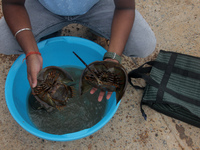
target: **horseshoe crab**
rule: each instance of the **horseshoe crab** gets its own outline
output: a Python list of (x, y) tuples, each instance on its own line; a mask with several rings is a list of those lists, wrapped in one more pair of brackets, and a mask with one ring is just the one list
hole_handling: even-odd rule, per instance
[(101, 89), (103, 91), (116, 92), (116, 96), (117, 104), (123, 96), (124, 93), (127, 85), (127, 79), (128, 81), (127, 74), (127, 73), (124, 67), (120, 64), (115, 62), (109, 61), (96, 61), (88, 65), (74, 52), (73, 52), (86, 66), (86, 68), (84, 69), (80, 79), (79, 90), (79, 91), (81, 95), (86, 92), (93, 87)]
[(68, 72), (67, 72), (63, 69), (59, 67), (54, 66), (50, 66), (41, 70), (38, 75), (37, 80), (37, 85), (34, 89), (33, 87), (32, 93), (36, 99), (37, 101), (31, 103), (33, 107), (38, 109), (43, 108), (47, 110), (49, 112), (53, 110), (55, 108), (60, 109), (66, 105), (68, 99), (73, 97), (73, 88), (71, 83), (73, 83), (73, 79), (69, 74)]

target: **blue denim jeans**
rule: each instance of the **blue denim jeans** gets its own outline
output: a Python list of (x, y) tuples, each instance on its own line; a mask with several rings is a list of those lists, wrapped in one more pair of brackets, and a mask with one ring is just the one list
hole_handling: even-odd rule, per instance
[[(34, 35), (37, 42), (39, 42), (41, 38), (45, 36), (60, 30), (64, 27), (70, 24), (75, 23), (80, 24), (89, 28), (99, 35), (100, 35), (108, 39), (110, 38), (111, 30), (111, 25), (115, 6), (113, 0), (101, 0), (89, 10), (86, 14), (78, 16), (60, 16), (52, 13), (45, 8), (36, 0), (26, 0), (25, 5), (29, 15), (32, 27), (32, 31)], [(152, 53), (155, 49), (156, 43), (156, 39), (154, 34), (148, 24), (136, 9), (135, 15), (135, 19), (133, 27), (123, 53), (124, 55), (134, 57), (145, 57)], [(23, 52), (16, 40), (9, 29), (3, 16), (0, 21), (0, 34), (1, 32), (0, 41), (0, 53), (7, 54), (7, 55), (12, 54), (22, 54)]]

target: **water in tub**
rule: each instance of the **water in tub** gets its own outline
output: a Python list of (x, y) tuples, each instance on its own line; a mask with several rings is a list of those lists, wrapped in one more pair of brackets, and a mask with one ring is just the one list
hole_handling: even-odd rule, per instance
[[(48, 133), (60, 135), (79, 131), (93, 126), (101, 120), (105, 112), (106, 107), (106, 103), (107, 101), (105, 97), (102, 101), (103, 102), (98, 102), (98, 92), (92, 95), (88, 92), (80, 96), (78, 91), (80, 78), (83, 69), (74, 67), (65, 66), (61, 68), (63, 68), (68, 72), (69, 72), (74, 79), (77, 83), (75, 86), (75, 95), (74, 97), (69, 99), (67, 104), (63, 109), (59, 110), (56, 109), (50, 113), (45, 110), (41, 109), (39, 110), (35, 110), (31, 107), (29, 105), (28, 110), (28, 111), (30, 118), (36, 127), (40, 130)], [(29, 99), (27, 100), (29, 100), (35, 97), (30, 93)]]

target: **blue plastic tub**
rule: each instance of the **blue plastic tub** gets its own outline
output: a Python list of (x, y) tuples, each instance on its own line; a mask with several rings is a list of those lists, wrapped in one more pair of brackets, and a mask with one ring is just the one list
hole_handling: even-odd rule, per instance
[[(106, 111), (104, 117), (97, 124), (90, 128), (82, 130), (81, 131), (68, 134), (58, 135), (46, 133), (37, 129), (31, 121), (28, 114), (27, 101), (30, 91), (31, 90), (27, 79), (27, 75), (26, 62), (22, 62), (25, 57), (24, 53), (15, 61), (8, 74), (6, 81), (5, 88), (5, 92), (6, 102), (9, 110), (14, 119), (26, 130), (32, 134), (36, 136), (47, 140), (58, 141), (68, 141), (80, 139), (90, 135), (102, 128), (113, 116), (118, 108), (119, 102), (117, 106), (114, 92), (107, 104)], [(94, 61), (98, 60), (102, 60), (103, 55), (106, 51), (104, 48), (93, 42), (82, 38), (74, 37), (58, 37), (46, 40), (39, 43), (38, 44), (39, 49), (43, 57), (43, 67), (54, 65), (52, 66), (65, 66), (65, 65), (73, 67), (79, 67), (86, 68), (77, 58), (72, 52), (74, 51), (88, 64)]]

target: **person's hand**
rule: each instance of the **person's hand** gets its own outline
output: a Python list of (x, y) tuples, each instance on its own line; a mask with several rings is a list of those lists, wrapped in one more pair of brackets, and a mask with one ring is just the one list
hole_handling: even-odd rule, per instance
[(33, 55), (28, 56), (26, 60), (27, 68), (27, 74), (29, 83), (31, 87), (32, 88), (33, 88), (37, 86), (37, 76), (39, 72), (42, 68), (43, 62), (43, 60), (41, 56), (37, 54), (33, 54)]
[[(101, 102), (106, 92), (104, 91), (100, 91), (99, 98), (98, 96), (98, 101)], [(109, 100), (113, 92), (109, 92), (108, 90), (106, 97), (107, 100)], [(94, 94), (97, 90), (98, 89), (93, 87), (90, 92), (90, 94)], [(118, 61), (113, 59), (106, 59), (103, 61), (112, 61), (118, 63)]]
[[(100, 91), (99, 98), (98, 96), (98, 101), (101, 102), (105, 94), (105, 91)], [(94, 94), (97, 90), (98, 89), (93, 87), (90, 92), (90, 94)], [(106, 98), (107, 100), (110, 99), (110, 98), (112, 94), (112, 92), (108, 92)]]

